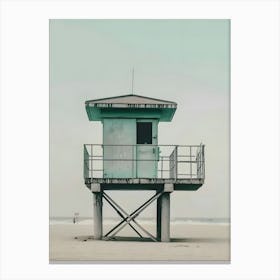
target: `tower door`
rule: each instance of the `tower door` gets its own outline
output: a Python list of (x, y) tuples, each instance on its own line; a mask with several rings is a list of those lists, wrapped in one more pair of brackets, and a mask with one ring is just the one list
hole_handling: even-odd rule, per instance
[(156, 120), (137, 120), (136, 125), (136, 142), (137, 146), (136, 147), (137, 170), (136, 174), (137, 178), (156, 178), (157, 176), (158, 156), (159, 158), (158, 139), (157, 131), (158, 121)]
[(103, 174), (104, 178), (136, 178), (135, 157), (136, 129), (136, 119), (103, 119), (103, 144), (104, 142), (103, 151)]

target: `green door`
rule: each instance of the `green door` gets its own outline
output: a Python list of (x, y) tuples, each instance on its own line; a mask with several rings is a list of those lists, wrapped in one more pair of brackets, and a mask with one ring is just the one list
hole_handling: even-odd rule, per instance
[(158, 137), (157, 133), (158, 121), (156, 120), (136, 120), (136, 142), (137, 146), (136, 149), (137, 169), (136, 178), (157, 178), (157, 171), (159, 152), (158, 145), (157, 147), (158, 141)]

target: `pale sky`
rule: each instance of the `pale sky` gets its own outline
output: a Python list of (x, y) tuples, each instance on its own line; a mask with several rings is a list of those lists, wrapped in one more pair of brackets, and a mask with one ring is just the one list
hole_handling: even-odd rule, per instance
[[(171, 197), (171, 217), (179, 217), (228, 218), (230, 214), (229, 153), (230, 111), (230, 20), (50, 20), (50, 217), (72, 217), (74, 212), (79, 212), (81, 216), (92, 216), (92, 196), (89, 190), (85, 187), (83, 179), (83, 143), (102, 143), (102, 125), (98, 122), (89, 122), (86, 113), (84, 103), (87, 100), (131, 93), (131, 68), (135, 68), (134, 93), (154, 98), (164, 99), (176, 102), (178, 106), (172, 122), (159, 124), (159, 144), (180, 144), (184, 145), (205, 143), (206, 175), (205, 184), (196, 192), (172, 192)], [(133, 210), (145, 200), (152, 192), (115, 192), (110, 193), (126, 210)], [(140, 216), (155, 217), (155, 204)], [(104, 216), (110, 217), (115, 215), (104, 202)]]

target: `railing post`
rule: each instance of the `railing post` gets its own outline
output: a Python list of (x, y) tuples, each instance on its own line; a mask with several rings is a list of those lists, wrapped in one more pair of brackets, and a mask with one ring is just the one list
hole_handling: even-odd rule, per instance
[(190, 146), (190, 176), (192, 180), (192, 146)]
[(135, 165), (134, 158), (134, 145), (130, 147), (132, 148), (131, 152), (131, 160), (132, 168), (132, 172), (131, 176), (134, 178), (135, 177), (134, 170), (134, 163)]
[(161, 155), (161, 178), (163, 178), (163, 157)]
[(175, 148), (175, 156), (174, 154), (175, 158), (175, 175), (174, 173), (175, 181), (177, 179), (178, 175), (178, 145), (176, 145)]
[(83, 170), (84, 180), (86, 177), (86, 167), (85, 163), (86, 159), (86, 154), (85, 150), (86, 148), (84, 143), (83, 148)]
[(203, 179), (205, 179), (205, 165), (204, 150), (204, 145), (202, 145), (202, 154), (203, 168)]
[(91, 152), (90, 157), (91, 161), (90, 168), (90, 174), (92, 179), (93, 177), (93, 146), (91, 143)]
[(202, 151), (202, 147), (200, 144), (198, 157), (199, 171), (199, 178), (202, 178), (202, 164), (201, 157)]
[(172, 152), (171, 155), (169, 157), (169, 177), (172, 178), (172, 161), (171, 156), (172, 158)]
[(104, 166), (105, 159), (104, 150), (104, 146), (105, 145), (101, 144), (102, 154), (102, 178), (104, 178), (104, 172), (105, 164)]

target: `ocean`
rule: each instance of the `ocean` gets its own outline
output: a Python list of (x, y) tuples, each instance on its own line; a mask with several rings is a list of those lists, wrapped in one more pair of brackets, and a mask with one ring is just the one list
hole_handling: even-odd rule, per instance
[[(171, 224), (226, 224), (226, 225), (230, 224), (230, 219), (228, 218), (187, 218), (175, 217), (170, 220)], [(48, 220), (51, 225), (56, 224), (73, 224), (74, 222), (74, 218), (72, 217), (52, 217)], [(75, 222), (75, 223), (80, 224), (93, 224), (93, 218), (91, 217), (78, 217)], [(137, 217), (137, 221), (142, 224), (152, 224), (156, 223), (156, 219), (155, 217), (151, 218), (145, 218)], [(110, 218), (104, 218), (103, 223), (104, 224), (113, 224), (118, 222), (122, 220), (119, 218), (112, 217)]]

